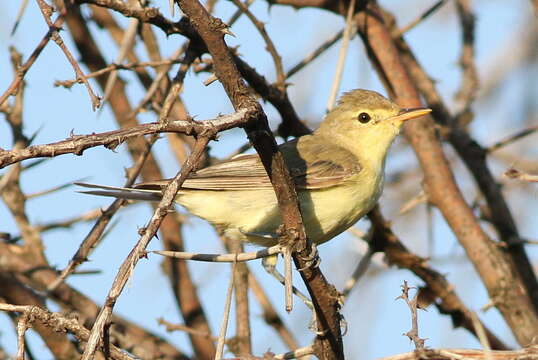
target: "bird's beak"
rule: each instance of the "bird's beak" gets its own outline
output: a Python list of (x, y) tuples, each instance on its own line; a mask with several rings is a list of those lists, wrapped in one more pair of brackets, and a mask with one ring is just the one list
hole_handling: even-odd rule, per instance
[(401, 122), (419, 117), (427, 114), (431, 112), (432, 110), (428, 108), (420, 107), (416, 108), (405, 108), (401, 109), (399, 113), (396, 115), (390, 118), (390, 120), (395, 121), (399, 121)]

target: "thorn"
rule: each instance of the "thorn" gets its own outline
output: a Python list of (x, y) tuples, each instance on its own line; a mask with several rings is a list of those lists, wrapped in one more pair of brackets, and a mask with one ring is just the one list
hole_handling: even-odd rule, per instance
[(236, 38), (236, 35), (227, 27), (224, 28), (220, 31), (226, 35), (229, 35), (235, 38)]

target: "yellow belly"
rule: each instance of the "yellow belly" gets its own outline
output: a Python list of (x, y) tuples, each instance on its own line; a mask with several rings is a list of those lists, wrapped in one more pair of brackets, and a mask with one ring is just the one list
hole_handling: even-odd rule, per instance
[[(251, 242), (264, 246), (271, 246), (277, 243), (276, 231), (282, 222), (275, 195), (272, 189), (232, 191), (187, 191), (179, 196), (178, 202), (195, 215), (205, 219), (210, 222), (224, 227), (226, 235), (239, 238), (243, 241)], [(364, 168), (355, 178), (351, 178), (343, 184), (325, 189), (303, 190), (298, 193), (299, 197), (303, 219), (308, 237), (315, 243), (322, 243), (329, 240), (344, 231), (356, 222), (370, 210), (376, 203), (382, 191), (382, 176), (368, 176)]]

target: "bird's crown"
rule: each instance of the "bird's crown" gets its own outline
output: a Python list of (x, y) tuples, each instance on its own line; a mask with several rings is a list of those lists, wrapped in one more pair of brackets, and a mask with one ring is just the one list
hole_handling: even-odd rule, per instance
[(351, 111), (360, 108), (366, 110), (392, 110), (397, 111), (398, 107), (397, 105), (380, 94), (374, 91), (362, 89), (357, 89), (345, 93), (341, 96), (335, 109), (338, 111)]

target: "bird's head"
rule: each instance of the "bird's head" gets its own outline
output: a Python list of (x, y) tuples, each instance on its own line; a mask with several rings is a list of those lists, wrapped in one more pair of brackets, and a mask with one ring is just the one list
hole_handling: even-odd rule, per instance
[(328, 113), (317, 132), (334, 139), (350, 150), (365, 151), (373, 156), (377, 152), (383, 155), (396, 137), (405, 121), (419, 117), (429, 113), (432, 109), (424, 108), (403, 108), (374, 91), (358, 89), (346, 93), (340, 98), (336, 107)]

